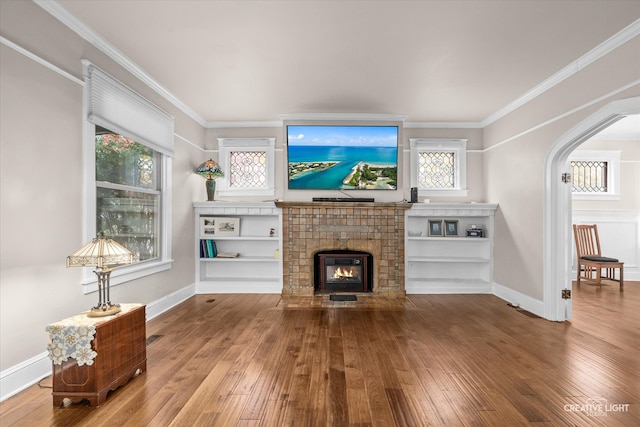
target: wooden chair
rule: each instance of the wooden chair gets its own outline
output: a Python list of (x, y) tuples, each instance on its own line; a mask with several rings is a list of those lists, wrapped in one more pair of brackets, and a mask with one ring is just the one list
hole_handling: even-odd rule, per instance
[[(620, 290), (623, 290), (623, 265), (625, 264), (617, 259), (602, 256), (597, 225), (574, 225), (573, 226), (577, 255), (577, 283), (580, 285), (581, 280), (592, 282), (601, 287), (601, 280), (604, 279), (619, 282)], [(619, 269), (619, 280), (615, 279), (615, 270)], [(603, 270), (606, 272), (602, 275)]]

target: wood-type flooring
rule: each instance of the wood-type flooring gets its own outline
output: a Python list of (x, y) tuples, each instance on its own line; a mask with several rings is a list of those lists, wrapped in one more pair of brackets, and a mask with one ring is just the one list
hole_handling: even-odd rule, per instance
[(328, 296), (285, 298), (279, 295), (197, 295), (146, 323), (148, 370), (111, 394), (98, 409), (82, 403), (53, 407), (49, 378), (0, 403), (0, 426), (18, 426), (418, 426), (640, 426), (640, 282), (627, 282), (622, 293), (616, 284), (606, 284), (600, 289), (590, 285), (573, 286), (573, 320), (566, 322), (551, 322), (509, 305), (493, 295), (412, 295), (397, 301), (360, 296), (356, 302), (330, 302)]

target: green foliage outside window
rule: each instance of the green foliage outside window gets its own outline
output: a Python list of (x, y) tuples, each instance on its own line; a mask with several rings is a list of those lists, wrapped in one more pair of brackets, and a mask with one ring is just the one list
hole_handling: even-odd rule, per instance
[(158, 187), (158, 155), (151, 149), (129, 138), (107, 131), (102, 128), (97, 128), (95, 147), (97, 189), (96, 190), (96, 231), (104, 233), (129, 249), (142, 261), (158, 257), (158, 238), (160, 193)]
[(111, 133), (97, 135), (95, 148), (96, 154), (96, 180), (116, 184), (147, 188), (156, 188), (153, 170), (154, 151), (147, 147), (129, 138), (116, 134)]

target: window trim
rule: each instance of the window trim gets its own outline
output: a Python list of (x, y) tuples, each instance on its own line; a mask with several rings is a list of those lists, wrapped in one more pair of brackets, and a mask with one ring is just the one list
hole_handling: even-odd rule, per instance
[(602, 161), (607, 162), (607, 192), (596, 193), (572, 192), (572, 200), (589, 201), (608, 201), (621, 199), (620, 188), (620, 177), (621, 151), (617, 150), (581, 150), (577, 149), (571, 154), (567, 162), (569, 171), (571, 170), (570, 161)]
[[(464, 197), (468, 196), (467, 179), (467, 152), (466, 148), (468, 139), (427, 138), (410, 138), (410, 177), (411, 187), (418, 187), (418, 195), (423, 196)], [(420, 153), (427, 152), (444, 152), (454, 152), (454, 179), (455, 187), (452, 189), (439, 189), (423, 187), (418, 186), (418, 163)]]
[[(218, 162), (222, 170), (224, 175), (216, 180), (218, 196), (275, 196), (275, 138), (218, 138), (219, 158)], [(264, 151), (266, 155), (267, 188), (230, 188), (229, 178), (230, 162), (230, 155), (232, 151)]]
[[(172, 198), (172, 153), (160, 151), (155, 147), (143, 141), (137, 141), (159, 152), (161, 166), (160, 189), (160, 211), (159, 240), (158, 247), (160, 252), (159, 257), (154, 259), (118, 267), (113, 271), (110, 277), (110, 285), (114, 286), (170, 269), (173, 262), (171, 250), (172, 246), (171, 220)], [(82, 232), (83, 242), (87, 242), (96, 237), (96, 220), (97, 188), (95, 169), (95, 129), (96, 123), (92, 122), (96, 117), (90, 117), (90, 97), (89, 84), (84, 85), (83, 120), (83, 215)], [(83, 268), (81, 283), (84, 295), (98, 290), (97, 279), (92, 268)], [(133, 92), (141, 101), (141, 112), (150, 102)], [(88, 70), (92, 64), (88, 61), (83, 61), (86, 82)], [(115, 83), (120, 83), (116, 80), (110, 77)], [(124, 136), (133, 137), (124, 133)], [(172, 119), (168, 114), (167, 118)]]

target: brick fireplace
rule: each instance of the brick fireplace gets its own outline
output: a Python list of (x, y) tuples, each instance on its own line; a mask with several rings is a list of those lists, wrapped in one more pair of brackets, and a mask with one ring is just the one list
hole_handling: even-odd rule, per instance
[(373, 256), (373, 275), (371, 295), (393, 298), (405, 296), (404, 274), (405, 270), (404, 233), (404, 212), (412, 206), (407, 203), (327, 202), (276, 202), (276, 206), (282, 209), (283, 269), (283, 295), (309, 296), (314, 294), (314, 257), (316, 253), (324, 251), (346, 250), (367, 252)]

